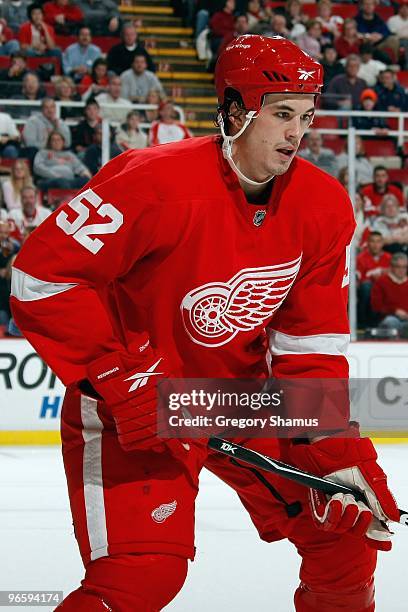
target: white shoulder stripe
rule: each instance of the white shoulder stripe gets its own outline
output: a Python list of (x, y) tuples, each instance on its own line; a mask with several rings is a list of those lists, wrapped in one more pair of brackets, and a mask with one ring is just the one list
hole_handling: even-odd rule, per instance
[(269, 347), (272, 355), (301, 354), (320, 354), (345, 356), (350, 339), (350, 334), (326, 334), (303, 336), (295, 336), (286, 334), (272, 329), (269, 336)]
[(11, 295), (21, 301), (33, 301), (50, 297), (66, 291), (77, 286), (76, 284), (70, 283), (54, 283), (38, 279), (27, 274), (17, 268), (13, 267), (12, 269), (11, 286)]

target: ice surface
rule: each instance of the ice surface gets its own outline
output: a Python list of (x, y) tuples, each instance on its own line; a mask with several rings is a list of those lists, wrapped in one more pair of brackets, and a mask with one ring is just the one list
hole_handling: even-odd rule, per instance
[[(203, 471), (197, 505), (197, 560), (190, 565), (190, 572), (183, 590), (166, 610), (175, 612), (289, 612), (293, 610), (292, 598), (297, 582), (299, 560), (292, 546), (285, 541), (272, 544), (261, 542), (234, 492), (207, 471)], [(60, 451), (54, 447), (1, 447), (0, 452), (0, 544), (1, 552), (0, 575), (0, 590), (63, 590), (65, 594), (77, 587), (82, 576), (82, 566), (73, 533)], [(381, 554), (377, 574), (377, 612), (407, 612), (406, 593), (408, 574), (408, 527), (396, 526), (395, 544), (392, 553)], [(382, 465), (389, 475), (391, 485), (401, 506), (408, 507), (408, 445), (383, 445), (378, 447)], [(1, 610), (34, 612), (32, 607), (9, 607)], [(53, 608), (41, 607), (44, 612)]]

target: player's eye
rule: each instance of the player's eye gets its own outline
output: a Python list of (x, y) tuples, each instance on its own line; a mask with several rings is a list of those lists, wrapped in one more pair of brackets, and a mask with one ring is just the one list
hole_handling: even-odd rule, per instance
[(281, 119), (288, 119), (290, 116), (288, 112), (280, 111), (276, 113), (276, 116)]
[(301, 120), (308, 124), (310, 124), (313, 118), (313, 115), (306, 114), (301, 116)]

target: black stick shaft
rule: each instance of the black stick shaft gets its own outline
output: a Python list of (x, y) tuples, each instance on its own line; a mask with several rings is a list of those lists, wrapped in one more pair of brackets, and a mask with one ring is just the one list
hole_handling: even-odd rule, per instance
[[(218, 437), (211, 437), (208, 442), (208, 446), (212, 449), (233, 458), (264, 470), (294, 481), (302, 485), (319, 490), (329, 495), (333, 495), (337, 493), (349, 494), (353, 495), (356, 500), (366, 502), (367, 500), (362, 492), (341, 484), (314, 475), (253, 450), (231, 442)], [(408, 526), (408, 511), (400, 510), (400, 523)]]

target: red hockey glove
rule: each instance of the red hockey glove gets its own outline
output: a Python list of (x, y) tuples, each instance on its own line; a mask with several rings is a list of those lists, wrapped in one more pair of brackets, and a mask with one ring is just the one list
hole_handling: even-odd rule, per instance
[(367, 499), (367, 505), (362, 502), (357, 502), (352, 495), (337, 494), (329, 498), (321, 492), (311, 489), (309, 493), (310, 506), (313, 518), (318, 527), (330, 532), (345, 533), (359, 537), (364, 536), (371, 547), (381, 550), (391, 550), (391, 534), (386, 524), (388, 520), (399, 521), (399, 512), (392, 494), (388, 488), (386, 475), (377, 463), (377, 454), (370, 438), (360, 438), (359, 429), (357, 423), (351, 423), (347, 435), (351, 437), (344, 438), (344, 433), (308, 444), (291, 442), (289, 456), (292, 462), (298, 467), (316, 475), (325, 477), (364, 492)]
[(158, 396), (158, 383), (169, 376), (165, 358), (155, 354), (151, 347), (147, 347), (140, 355), (118, 352), (113, 352), (94, 361), (87, 367), (88, 379), (93, 388), (109, 407), (115, 422), (119, 441), (123, 449), (127, 451), (138, 450), (152, 450), (161, 452), (167, 447), (171, 449), (174, 454), (186, 454), (186, 448), (179, 440), (173, 439), (159, 440), (158, 435), (165, 433), (168, 425), (164, 411), (157, 412)]

